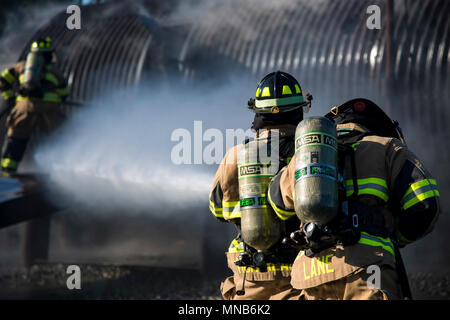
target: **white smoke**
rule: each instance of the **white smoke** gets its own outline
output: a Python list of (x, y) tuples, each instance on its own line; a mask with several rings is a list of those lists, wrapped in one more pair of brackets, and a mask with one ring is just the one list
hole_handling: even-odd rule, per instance
[(42, 25), (46, 23), (54, 16), (58, 13), (66, 9), (70, 2), (70, 1), (64, 3), (39, 5), (23, 7), (18, 7), (10, 11), (3, 12), (3, 31), (0, 40), (0, 67), (2, 70), (9, 65), (16, 62), (22, 49), (26, 43), (30, 40), (30, 36)]
[[(151, 89), (127, 98), (123, 94), (100, 99), (74, 113), (60, 130), (51, 136), (48, 141), (36, 150), (34, 158), (39, 172), (49, 175), (51, 182), (48, 186), (56, 198), (64, 194), (77, 203), (92, 208), (96, 211), (125, 209), (129, 212), (138, 211), (162, 212), (174, 211), (184, 208), (206, 205), (216, 166), (186, 164), (178, 165), (173, 164), (171, 158), (171, 150), (178, 142), (171, 141), (171, 134), (175, 129), (183, 128), (191, 133), (191, 146), (202, 137), (194, 137), (193, 123), (196, 119), (202, 121), (204, 133), (207, 128), (217, 128), (225, 134), (225, 129), (241, 128), (246, 129), (251, 125), (252, 113), (246, 110), (245, 105), (248, 89), (244, 86), (216, 87), (214, 91), (209, 86), (171, 90)], [(203, 148), (209, 143), (204, 141)]]

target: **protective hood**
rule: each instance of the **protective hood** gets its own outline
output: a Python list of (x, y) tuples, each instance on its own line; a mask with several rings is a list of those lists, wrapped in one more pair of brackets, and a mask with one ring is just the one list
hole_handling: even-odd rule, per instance
[(296, 126), (303, 120), (303, 113), (301, 108), (290, 111), (276, 114), (262, 113), (255, 113), (254, 120), (251, 129), (257, 131), (266, 127), (271, 126), (277, 126), (289, 124)]

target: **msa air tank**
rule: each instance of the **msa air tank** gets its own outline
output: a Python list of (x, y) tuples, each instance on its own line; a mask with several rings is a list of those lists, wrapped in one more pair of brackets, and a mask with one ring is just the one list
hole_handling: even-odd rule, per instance
[(38, 89), (41, 87), (41, 72), (44, 65), (44, 58), (42, 52), (32, 50), (28, 54), (26, 60), (24, 71), (23, 79), (21, 83), (22, 88), (30, 91)]
[(245, 143), (238, 153), (238, 173), (241, 219), (241, 234), (245, 243), (259, 251), (265, 251), (275, 244), (280, 239), (281, 229), (281, 222), (269, 204), (267, 198), (267, 191), (270, 180), (278, 171), (279, 167), (278, 156), (279, 148), (277, 139), (271, 139), (269, 143), (267, 139), (256, 139)]
[(337, 136), (335, 124), (330, 120), (324, 117), (309, 117), (300, 122), (296, 129), (295, 140), (295, 157), (296, 161), (295, 174), (295, 190), (294, 203), (296, 214), (303, 223), (312, 222), (323, 225), (331, 221), (338, 214), (338, 197), (337, 164), (338, 159), (337, 152)]

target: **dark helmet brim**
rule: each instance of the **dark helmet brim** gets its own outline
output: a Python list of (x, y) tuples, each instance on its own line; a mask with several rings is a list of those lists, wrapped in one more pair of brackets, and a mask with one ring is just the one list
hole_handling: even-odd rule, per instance
[(383, 136), (401, 139), (398, 129), (398, 123), (390, 118), (379, 106), (369, 99), (361, 98), (355, 98), (357, 99), (352, 99), (338, 106), (332, 108), (325, 116), (336, 123), (341, 123), (346, 118), (350, 118), (365, 117), (372, 120), (372, 122), (377, 123), (375, 131)]

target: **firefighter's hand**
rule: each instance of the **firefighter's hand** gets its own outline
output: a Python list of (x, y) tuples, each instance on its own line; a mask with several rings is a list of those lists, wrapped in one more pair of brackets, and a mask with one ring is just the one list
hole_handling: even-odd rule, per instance
[(291, 233), (289, 237), (285, 237), (282, 241), (282, 243), (290, 246), (298, 250), (304, 250), (308, 248), (306, 240), (302, 231), (298, 230), (296, 231)]

